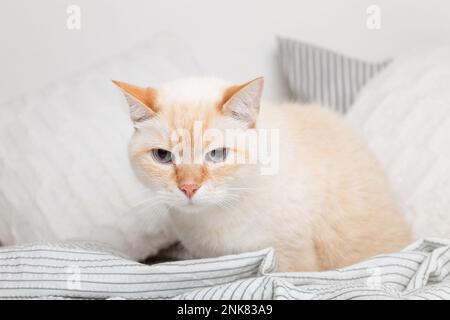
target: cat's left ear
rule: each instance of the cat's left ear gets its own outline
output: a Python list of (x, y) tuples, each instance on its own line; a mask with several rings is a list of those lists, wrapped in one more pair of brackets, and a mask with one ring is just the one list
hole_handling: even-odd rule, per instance
[(259, 112), (261, 99), (264, 83), (264, 79), (262, 76), (242, 85), (229, 87), (225, 92), (221, 109), (222, 113), (245, 123), (250, 127), (254, 127)]
[(113, 80), (111, 81), (121, 89), (125, 96), (129, 105), (130, 109), (130, 116), (135, 126), (155, 116), (158, 111), (156, 104), (156, 89), (150, 88), (151, 87), (144, 88), (126, 83)]

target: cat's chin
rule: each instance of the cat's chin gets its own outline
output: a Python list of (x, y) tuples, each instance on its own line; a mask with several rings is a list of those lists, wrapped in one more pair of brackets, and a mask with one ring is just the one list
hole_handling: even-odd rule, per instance
[(186, 201), (186, 203), (178, 205), (172, 205), (173, 211), (180, 214), (196, 214), (204, 211), (208, 209), (210, 206), (201, 203), (197, 201)]

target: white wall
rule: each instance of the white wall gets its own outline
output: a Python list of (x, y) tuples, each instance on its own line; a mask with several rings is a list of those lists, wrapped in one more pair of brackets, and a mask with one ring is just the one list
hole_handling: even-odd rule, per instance
[[(35, 90), (47, 84), (89, 67), (105, 58), (116, 54), (157, 34), (173, 34), (183, 39), (193, 50), (196, 58), (207, 72), (233, 81), (242, 82), (259, 75), (266, 75), (266, 99), (281, 100), (285, 93), (275, 59), (276, 48), (274, 38), (277, 34), (288, 35), (304, 40), (327, 46), (358, 57), (374, 60), (391, 56), (414, 47), (450, 44), (450, 1), (446, 0), (290, 0), (265, 1), (261, 0), (146, 0), (1, 0), (0, 5), (0, 102), (8, 100), (18, 95)], [(82, 30), (72, 32), (66, 28), (66, 7), (71, 4), (80, 5), (82, 12)], [(381, 7), (381, 30), (369, 30), (366, 26), (366, 7), (375, 3)]]

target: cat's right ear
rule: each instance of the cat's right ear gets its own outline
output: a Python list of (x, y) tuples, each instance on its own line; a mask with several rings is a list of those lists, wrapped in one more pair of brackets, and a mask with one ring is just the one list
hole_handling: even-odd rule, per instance
[(159, 109), (156, 106), (156, 90), (150, 87), (144, 88), (126, 83), (113, 80), (111, 81), (122, 90), (126, 98), (130, 108), (130, 115), (131, 119), (135, 125), (137, 125), (155, 116)]

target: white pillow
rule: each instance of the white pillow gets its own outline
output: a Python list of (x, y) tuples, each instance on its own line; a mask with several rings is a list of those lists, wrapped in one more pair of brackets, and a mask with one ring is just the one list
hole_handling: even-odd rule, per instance
[(411, 223), (417, 237), (434, 236), (450, 236), (450, 49), (444, 48), (412, 53), (396, 60), (364, 89), (348, 115), (348, 120), (363, 133), (388, 172), (402, 204), (404, 211)]
[(161, 82), (198, 72), (198, 68), (185, 47), (175, 39), (161, 37), (152, 40), (151, 45), (135, 49), (128, 53), (75, 78), (57, 83), (37, 93), (0, 106), (0, 243), (7, 245), (39, 240), (80, 239), (106, 242), (135, 259), (141, 259), (173, 240), (173, 235), (166, 223), (164, 210), (146, 201), (148, 194), (135, 178), (129, 166), (127, 155), (127, 141), (133, 131), (124, 97), (112, 83), (111, 78), (143, 85), (157, 85)]

